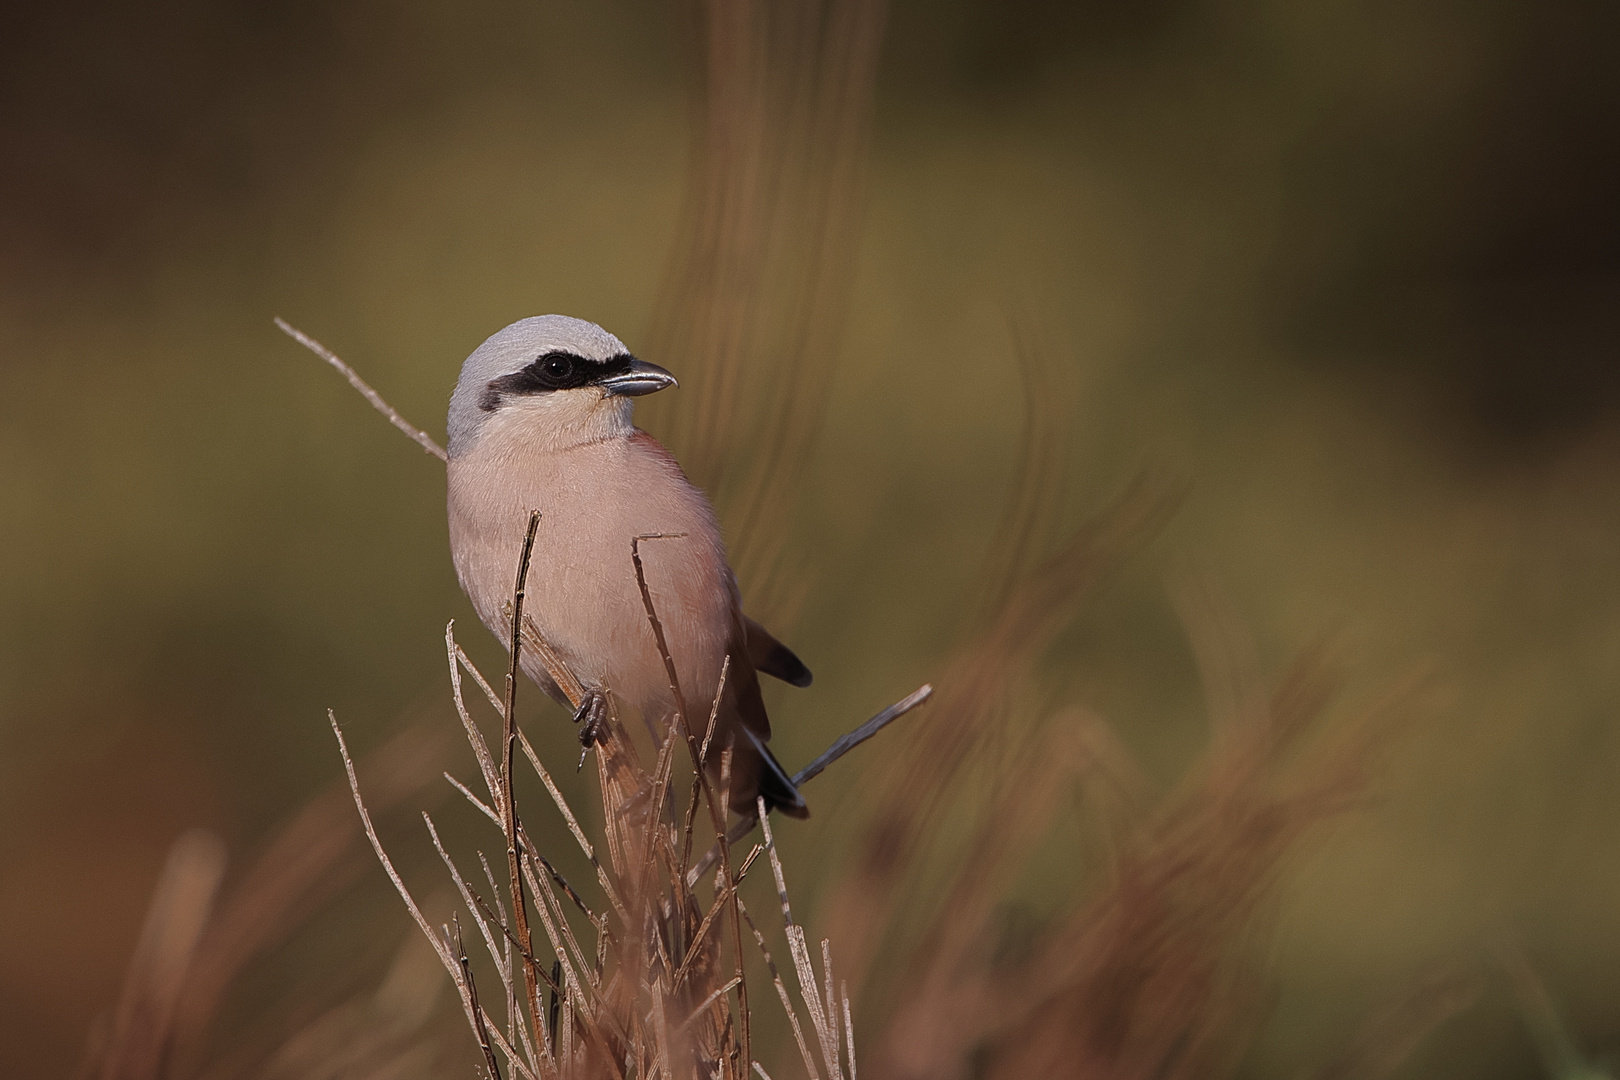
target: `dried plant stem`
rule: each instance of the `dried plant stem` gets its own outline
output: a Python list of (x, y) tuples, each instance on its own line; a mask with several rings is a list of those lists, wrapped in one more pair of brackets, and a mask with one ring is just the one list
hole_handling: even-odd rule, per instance
[(448, 453), (422, 430), (409, 423), (348, 365), (323, 345), (279, 317), (275, 317), (274, 324), (282, 331), (326, 362), (336, 370), (381, 413), (398, 429), (442, 462), (448, 463)]
[(489, 923), (494, 922), (505, 931), (504, 920), (497, 918), (474, 894), (445, 849), (430, 815), (424, 811), (422, 816), (434, 847), (451, 876), (466, 906), (469, 910), (492, 956), (496, 959), (497, 971), (504, 983), (511, 983), (512, 972), (502, 967), (493, 934), (489, 928)]
[(857, 1075), (856, 1057), (854, 1035), (850, 1001), (847, 984), (840, 982), (840, 989), (844, 1027), (847, 1061), (850, 1072), (850, 1080), (858, 1080)]
[(878, 713), (855, 729), (836, 740), (829, 748), (793, 776), (793, 782), (796, 787), (807, 783), (843, 756), (874, 736), (889, 724), (926, 702), (932, 696), (933, 688), (930, 684), (925, 684), (910, 695)]
[(521, 625), (527, 575), (541, 513), (535, 509), (530, 514), (514, 587), (510, 643), (510, 664), (506, 678), (506, 694), (503, 713), (503, 765), (500, 788), (510, 883), (513, 923), (519, 945), (525, 957), (522, 961), (525, 989), (525, 1005), (532, 1031), (541, 1039), (542, 1026), (538, 971), (532, 959), (533, 950), (519, 849), (514, 786), (514, 761), (516, 744), (515, 703), (522, 642)]
[(453, 917), (451, 939), (462, 975), (465, 981), (475, 1023), (475, 1033), (492, 1080), (501, 1080), (501, 1074), (490, 1040), (488, 1028), (485, 1023), (483, 1011), (479, 1004), (475, 982), (461, 935), (458, 919)]
[(539, 631), (532, 618), (526, 618), (523, 625), (523, 640), (540, 658), (550, 678), (554, 681), (573, 707), (577, 710), (584, 701), (586, 690), (584, 685), (574, 674)]
[(454, 636), (454, 620), (447, 623), (445, 636), (453, 695), (453, 700), (469, 743), (473, 751), (492, 801), (499, 812), (504, 815), (502, 787), (498, 768), (481, 733), (466, 706), (463, 696), (458, 657), (462, 655)]

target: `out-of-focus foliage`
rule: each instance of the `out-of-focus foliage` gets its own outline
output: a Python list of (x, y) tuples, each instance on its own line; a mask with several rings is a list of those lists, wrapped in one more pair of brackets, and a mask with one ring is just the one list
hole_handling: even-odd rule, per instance
[[(1164, 584), (1194, 566), (1223, 582), (1271, 672), (1322, 634), (1336, 642), (1359, 700), (1425, 662), (1448, 698), (1394, 744), (1371, 802), (1325, 834), (1275, 897), (1268, 1019), (1239, 1071), (1261, 1078), (1315, 1072), (1438, 965), (1476, 962), (1504, 925), (1514, 927), (1579, 1060), (1603, 1061), (1620, 995), (1620, 737), (1620, 366), (1620, 81), (1615, 10), (1597, 3), (1245, 4), (1232, 0), (1066, 3), (897, 3), (888, 21), (844, 333), (817, 346), (830, 370), (822, 434), (806, 452), (773, 567), (798, 589), (764, 598), (799, 618), (782, 632), (818, 673), (814, 690), (773, 700), (778, 753), (791, 766), (942, 667), (983, 617), (984, 562), (1014, 475), (1025, 416), (1019, 351), (1040, 356), (1041, 393), (1067, 433), (1048, 512), (1056, 536), (1110, 504), (1143, 469), (1185, 481), (1188, 494), (1164, 531), (1091, 597), (1001, 713), (1020, 749), (1033, 719), (1072, 704), (1106, 717), (1158, 788), (1171, 788), (1208, 741), (1196, 663)], [(652, 359), (693, 150), (690, 21), (662, 3), (106, 5), (88, 0), (0, 14), (0, 857), (0, 1058), (10, 1076), (58, 1075), (117, 991), (170, 842), (197, 824), (220, 832), (233, 855), (222, 897), (284, 819), (337, 776), (323, 710), (333, 705), (363, 749), (423, 715), (444, 719), (443, 620), (474, 626), (445, 556), (440, 470), (269, 324), (280, 313), (336, 348), (411, 418), (436, 431), (462, 356), (518, 316), (557, 310), (601, 321)], [(350, 973), (311, 1012), (378, 985), (406, 927), (373, 873), (239, 984), (220, 1022), (239, 1032), (314, 971)], [(1409, 1075), (1519, 1076), (1542, 1068), (1511, 979), (1495, 978), (1408, 1061)], [(881, 741), (815, 782), (812, 820), (779, 830), (807, 922), (871, 809)], [(1033, 859), (1000, 914), (1012, 950), (1106, 867), (1076, 810), (1058, 817), (1064, 858)], [(964, 811), (937, 820), (941, 867), (968, 834)], [(537, 708), (530, 729), (566, 754), (568, 725)], [(949, 879), (925, 868), (912, 896)], [(500, 652), (465, 632), (477, 658)]]

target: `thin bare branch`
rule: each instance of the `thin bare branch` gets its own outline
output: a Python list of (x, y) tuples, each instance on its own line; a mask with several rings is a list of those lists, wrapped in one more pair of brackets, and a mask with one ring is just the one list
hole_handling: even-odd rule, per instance
[(547, 922), (547, 931), (555, 936), (560, 933), (562, 942), (571, 951), (576, 973), (582, 984), (590, 986), (593, 990), (598, 989), (590, 967), (551, 885), (549, 877), (536, 871), (533, 857), (525, 850), (526, 859), (524, 866), (525, 876), (537, 898), (537, 909), (549, 910), (555, 925), (555, 931), (552, 922)]
[(728, 680), (732, 656), (728, 653), (724, 658), (705, 733), (701, 744), (699, 756), (700, 760), (706, 761), (717, 726), (718, 714)]
[(525, 832), (520, 830), (521, 839), (525, 847), (547, 872), (551, 880), (555, 882), (592, 924), (601, 927), (604, 918), (596, 914), (551, 862), (532, 847)]
[[(496, 883), (491, 867), (481, 849), (478, 854), (480, 866), (490, 889), (490, 895), (495, 907), (493, 915), (486, 913), (502, 931), (505, 938), (503, 951), (505, 1003), (509, 1039), (516, 1042), (520, 1033), (524, 1034), (524, 1049), (533, 1057), (537, 1047), (527, 1039), (527, 1027), (521, 1022), (517, 999), (513, 964), (514, 942), (508, 929), (505, 909), (500, 899), (500, 890)], [(550, 1051), (545, 1033), (540, 1033), (536, 1037), (542, 1054)], [(474, 893), (475, 902), (481, 899)]]
[(479, 1003), (474, 979), (467, 954), (463, 944), (458, 920), (453, 917), (452, 941), (471, 1004), (476, 1036), (492, 1080), (501, 1080), (501, 1075), (491, 1042), (488, 1029), (484, 1021), (484, 1015)]
[(447, 623), (445, 637), (454, 702), (465, 732), (497, 811), (504, 815), (504, 809), (501, 804), (502, 790), (497, 766), (480, 729), (473, 720), (464, 702), (458, 660), (461, 650), (454, 637), (454, 619)]
[(447, 772), (442, 775), (468, 802), (498, 826), (503, 826), (502, 815), (481, 800), (468, 788), (452, 775)]
[(880, 712), (851, 732), (837, 739), (829, 748), (793, 776), (794, 786), (800, 786), (814, 778), (844, 755), (875, 735), (890, 723), (926, 702), (933, 695), (932, 685), (925, 684), (910, 695)]
[(387, 418), (395, 427), (421, 446), (426, 452), (448, 464), (448, 453), (422, 430), (409, 423), (348, 365), (327, 348), (281, 318), (276, 316), (274, 323), (281, 330), (337, 370), (370, 404)]
[[(506, 678), (506, 693), (503, 712), (503, 761), (500, 787), (510, 882), (513, 928), (524, 955), (532, 957), (533, 947), (523, 883), (515, 807), (514, 760), (516, 742), (515, 703), (522, 645), (521, 622), (527, 575), (541, 513), (534, 509), (530, 514), (518, 565), (512, 600), (513, 609), (510, 638), (510, 664)], [(532, 1031), (540, 1033), (539, 974), (531, 960), (525, 959), (522, 964), (525, 984), (525, 1005)]]
[[(434, 847), (451, 876), (465, 905), (469, 910), (503, 981), (510, 981), (512, 972), (503, 967), (501, 953), (489, 928), (489, 923), (479, 909), (483, 905), (474, 903), (474, 895), (443, 845), (429, 814), (424, 811), (422, 815)], [(490, 916), (493, 921), (493, 912)]]

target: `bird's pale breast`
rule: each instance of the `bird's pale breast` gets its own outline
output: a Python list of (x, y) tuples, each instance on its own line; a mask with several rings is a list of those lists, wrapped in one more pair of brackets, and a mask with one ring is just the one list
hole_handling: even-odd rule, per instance
[[(662, 715), (670, 708), (667, 680), (637, 585), (631, 554), (631, 538), (657, 533), (685, 535), (640, 544), (649, 589), (665, 630), (689, 709), (706, 712), (736, 620), (736, 593), (712, 509), (656, 441), (640, 433), (554, 452), (536, 452), (510, 440), (486, 439), (450, 463), (448, 498), (450, 541), (458, 576), (483, 622), (504, 641), (509, 630), (502, 608), (509, 602), (530, 510), (541, 510), (524, 607), (582, 682), (611, 690), (622, 702)], [(526, 659), (525, 670), (540, 683), (548, 682), (536, 661)]]

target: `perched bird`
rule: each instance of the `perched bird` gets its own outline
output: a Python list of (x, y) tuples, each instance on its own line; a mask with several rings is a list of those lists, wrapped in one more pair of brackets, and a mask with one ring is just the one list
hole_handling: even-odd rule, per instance
[[(638, 710), (656, 731), (673, 716), (675, 702), (638, 587), (631, 556), (632, 538), (659, 533), (670, 538), (640, 543), (648, 589), (661, 620), (691, 724), (706, 723), (726, 656), (730, 662), (707, 767), (715, 772), (723, 746), (732, 747), (731, 809), (753, 815), (756, 796), (791, 816), (807, 816), (806, 803), (766, 745), (771, 731), (756, 672), (807, 687), (812, 674), (792, 652), (744, 614), (713, 508), (664, 447), (632, 423), (633, 399), (677, 384), (669, 371), (634, 357), (617, 338), (592, 323), (555, 314), (519, 320), (489, 338), (465, 360), (448, 416), (448, 508), (450, 544), (458, 577), (485, 626), (507, 641), (514, 579), (532, 510), (541, 512), (526, 583), (525, 615), (593, 695), (605, 692)], [(534, 653), (523, 653), (523, 670), (552, 697), (567, 702)]]

